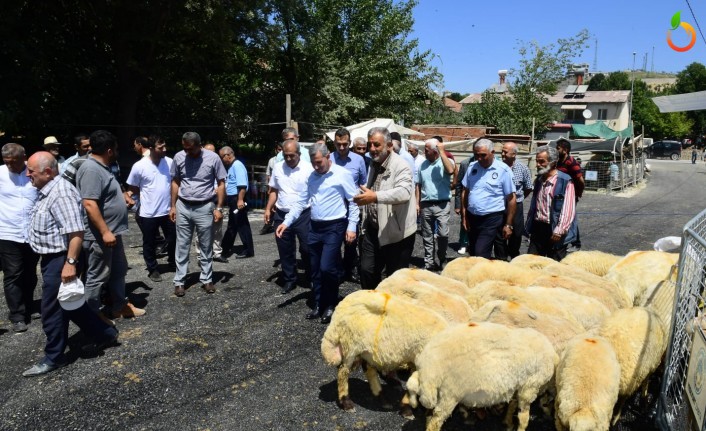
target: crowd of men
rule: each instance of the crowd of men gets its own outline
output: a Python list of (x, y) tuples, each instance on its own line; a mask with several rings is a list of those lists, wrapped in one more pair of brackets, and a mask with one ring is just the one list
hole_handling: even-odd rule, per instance
[[(0, 173), (0, 249), (5, 295), (14, 332), (23, 332), (39, 310), (46, 339), (44, 359), (23, 373), (26, 377), (46, 374), (64, 365), (69, 321), (73, 321), (94, 341), (93, 348), (100, 349), (117, 344), (118, 332), (114, 319), (139, 317), (146, 313), (126, 299), (125, 278), (128, 268), (122, 236), (127, 231), (130, 210), (142, 234), (142, 253), (149, 280), (163, 281), (158, 259), (166, 256), (168, 268), (174, 271), (174, 296), (183, 297), (187, 292), (185, 281), (195, 232), (200, 286), (208, 295), (214, 292), (212, 261), (227, 263), (238, 235), (244, 248), (234, 259), (248, 259), (255, 255), (248, 211), (249, 173), (232, 148), (203, 145), (197, 132), (182, 135), (182, 149), (172, 158), (166, 156), (166, 142), (159, 136), (136, 136), (133, 147), (141, 159), (132, 166), (125, 185), (120, 182), (117, 138), (108, 131), (98, 130), (89, 135), (75, 136), (76, 154), (65, 160), (59, 155), (57, 138), (47, 137), (43, 150), (26, 159), (24, 147), (11, 143), (3, 146)], [(295, 129), (286, 128), (267, 169), (268, 190), (262, 234), (274, 231), (281, 269), (281, 294), (290, 294), (298, 284), (311, 289), (315, 307), (305, 317), (329, 324), (339, 297), (339, 287), (344, 280), (360, 284), (362, 289), (374, 289), (385, 276), (410, 265), (417, 232), (421, 231), (425, 270), (440, 271), (447, 262), (452, 189), (456, 191), (455, 210), (462, 217), (459, 254), (507, 260), (519, 255), (523, 234), (530, 240), (528, 252), (561, 260), (571, 245), (580, 246), (575, 208), (583, 188), (580, 165), (571, 157), (569, 140), (536, 149), (537, 178), (533, 180), (527, 166), (517, 161), (517, 144), (504, 143), (500, 159), (495, 158), (495, 143), (485, 138), (475, 142), (472, 157), (457, 164), (439, 136), (426, 140), (423, 149), (405, 143), (399, 135), (379, 127), (369, 129), (366, 138), (351, 139), (349, 130), (336, 130), (332, 152), (323, 140), (304, 148)], [(32, 309), (38, 262), (43, 280), (40, 310)], [(303, 278), (297, 272), (297, 249), (304, 267)], [(522, 203), (530, 199), (526, 222)]]

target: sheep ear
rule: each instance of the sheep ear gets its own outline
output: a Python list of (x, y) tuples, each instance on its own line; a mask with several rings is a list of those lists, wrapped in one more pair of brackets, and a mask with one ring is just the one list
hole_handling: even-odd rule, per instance
[(528, 314), (529, 317), (534, 320), (537, 320), (538, 317), (536, 313), (532, 311), (529, 311)]

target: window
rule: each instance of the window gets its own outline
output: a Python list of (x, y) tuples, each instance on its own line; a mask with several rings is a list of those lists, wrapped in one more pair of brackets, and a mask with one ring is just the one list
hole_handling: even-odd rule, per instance
[(598, 109), (598, 113), (597, 120), (607, 120), (607, 109)]

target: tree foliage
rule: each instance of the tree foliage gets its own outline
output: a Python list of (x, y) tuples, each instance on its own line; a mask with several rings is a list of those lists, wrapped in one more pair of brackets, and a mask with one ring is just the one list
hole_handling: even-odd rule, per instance
[[(702, 91), (706, 90), (706, 66), (700, 63), (695, 62), (690, 64), (682, 71), (677, 74), (677, 81), (675, 85), (675, 92), (678, 94)], [(706, 111), (689, 111), (684, 114), (694, 123), (689, 134), (694, 137), (698, 137), (706, 134)]]
[(26, 0), (7, 0), (0, 15), (0, 48), (9, 61), (0, 70), (0, 81), (7, 84), (0, 94), (0, 129), (8, 136), (26, 136), (28, 142), (41, 142), (41, 137), (51, 134), (67, 138), (73, 133), (103, 127), (117, 132), (124, 148), (133, 134), (157, 131), (177, 137), (187, 129), (198, 130), (205, 138), (231, 141), (264, 139), (259, 123), (284, 121), (285, 94), (292, 94), (294, 119), (303, 122), (337, 125), (379, 115), (402, 119), (413, 106), (423, 104), (429, 87), (440, 82), (440, 74), (430, 65), (431, 52), (420, 52), (416, 40), (411, 38), (413, 1), (371, 0), (157, 0), (148, 2), (64, 0), (56, 2), (30, 2)]

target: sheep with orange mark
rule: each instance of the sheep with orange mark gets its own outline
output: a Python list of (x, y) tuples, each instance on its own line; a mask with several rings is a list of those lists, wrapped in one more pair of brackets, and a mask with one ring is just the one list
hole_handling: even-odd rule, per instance
[(411, 405), (415, 407), (418, 401), (425, 407), (433, 410), (433, 415), (427, 418), (426, 431), (438, 431), (459, 403), (470, 408), (490, 407), (502, 403), (511, 403), (505, 421), (509, 428), (511, 426), (516, 404), (519, 408), (518, 419), (518, 430), (524, 431), (528, 425), (530, 404), (547, 388), (553, 376), (558, 357), (547, 338), (533, 329), (509, 327), (489, 322), (473, 322), (466, 325), (455, 325), (436, 335), (428, 342), (415, 361), (416, 369), (407, 382)]
[(560, 431), (567, 429), (574, 431), (609, 431), (614, 407), (618, 398), (621, 370), (615, 351), (609, 341), (602, 337), (579, 335), (568, 342), (557, 367), (555, 377), (556, 388), (555, 409), (555, 428)]
[(553, 288), (560, 287), (585, 296), (593, 298), (601, 302), (611, 311), (633, 306), (628, 297), (622, 289), (618, 288), (615, 284), (585, 272), (580, 276), (591, 276), (597, 278), (594, 282), (590, 282), (573, 277), (573, 272), (569, 275), (551, 274), (556, 269), (549, 266), (543, 270), (544, 274), (532, 281), (531, 285)]
[(580, 268), (597, 276), (603, 277), (613, 265), (619, 261), (623, 257), (616, 255), (599, 251), (577, 251), (566, 256), (561, 262), (574, 268)]
[(466, 285), (466, 278), (468, 270), (479, 263), (488, 261), (489, 260), (481, 257), (461, 257), (453, 260), (447, 263), (447, 264), (441, 273), (442, 276), (459, 281)]
[(375, 290), (381, 292), (386, 292), (406, 298), (418, 305), (426, 307), (438, 313), (450, 323), (467, 323), (470, 319), (472, 310), (464, 298), (456, 294), (448, 292), (425, 282), (421, 281), (414, 281), (401, 283), (394, 277), (389, 277), (381, 282)]
[(679, 254), (654, 251), (635, 251), (629, 253), (610, 268), (604, 278), (615, 283), (625, 291), (633, 305), (644, 305), (647, 298), (652, 294), (653, 290), (669, 277), (673, 265), (677, 263)]
[(635, 393), (642, 385), (647, 383), (647, 379), (658, 367), (665, 352), (668, 342), (664, 324), (660, 318), (653, 310), (642, 307), (635, 307), (616, 311), (604, 321), (597, 331), (598, 335), (602, 336), (610, 342), (616, 354), (620, 368), (619, 399), (613, 424), (615, 424), (620, 415), (621, 408), (626, 399)]
[(538, 286), (522, 287), (503, 282), (489, 281), (480, 284), (464, 297), (471, 307), (476, 310), (492, 300), (502, 300), (518, 302), (538, 312), (563, 318), (578, 323), (586, 330), (597, 327), (610, 314), (610, 310), (598, 300), (561, 288), (547, 288)]
[(499, 300), (487, 303), (473, 314), (471, 320), (489, 322), (505, 325), (514, 328), (531, 328), (546, 336), (558, 354), (563, 351), (567, 342), (576, 335), (584, 333), (585, 329), (575, 320), (538, 312), (518, 302)]
[(332, 317), (332, 321), (325, 332), (321, 344), (321, 352), (326, 364), (337, 367), (338, 403), (345, 410), (353, 410), (354, 406), (348, 394), (348, 380), (350, 373), (362, 360), (368, 364), (366, 372), (371, 390), (376, 397), (381, 395), (382, 388), (376, 370), (387, 372), (413, 366), (416, 357), (430, 338), (447, 327), (448, 323), (442, 316), (426, 307), (415, 304), (407, 299), (384, 292), (363, 290), (355, 292), (345, 297), (338, 305)]
[(464, 295), (468, 290), (467, 286), (463, 283), (435, 273), (427, 270), (412, 268), (405, 268), (396, 271), (389, 277), (386, 280), (394, 281), (403, 284), (408, 282), (411, 280), (424, 282), (444, 291), (458, 295)]

